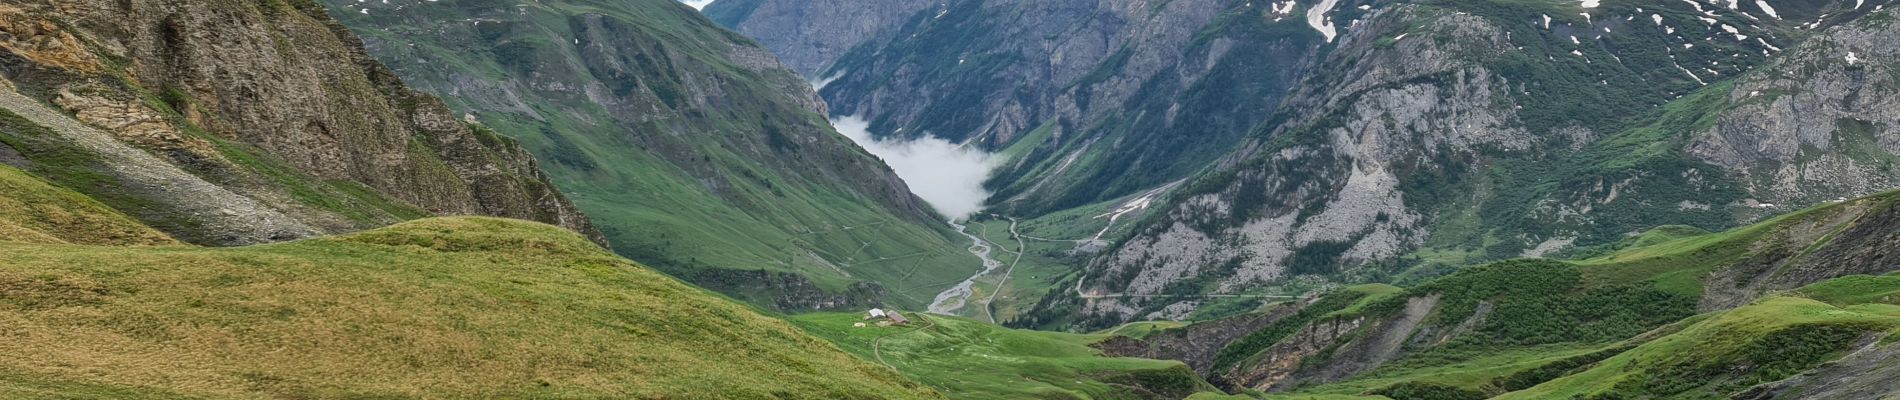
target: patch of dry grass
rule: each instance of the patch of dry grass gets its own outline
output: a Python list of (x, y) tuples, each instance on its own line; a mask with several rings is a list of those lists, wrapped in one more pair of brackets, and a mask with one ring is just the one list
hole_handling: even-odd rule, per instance
[(841, 351), (790, 326), (607, 253), (578, 236), (552, 226), (488, 218), (427, 219), (354, 235), (244, 248), (110, 247), (61, 244), (0, 244), (0, 355), (0, 398), (659, 398), (683, 399), (810, 398), (837, 399), (937, 398), (937, 393)]
[(171, 245), (179, 242), (81, 194), (49, 184), (10, 166), (0, 165), (0, 242), (19, 242), (45, 244), (146, 245)]

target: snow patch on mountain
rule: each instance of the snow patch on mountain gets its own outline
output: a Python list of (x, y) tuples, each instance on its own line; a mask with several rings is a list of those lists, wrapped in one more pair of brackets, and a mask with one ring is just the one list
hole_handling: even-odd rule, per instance
[(1308, 23), (1325, 37), (1327, 42), (1331, 43), (1338, 34), (1336, 27), (1325, 14), (1329, 12), (1336, 6), (1339, 0), (1323, 0), (1320, 4), (1308, 10), (1306, 17)]

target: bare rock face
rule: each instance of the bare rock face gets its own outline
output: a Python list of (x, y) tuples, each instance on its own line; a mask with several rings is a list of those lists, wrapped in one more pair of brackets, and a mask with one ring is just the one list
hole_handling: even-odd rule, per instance
[(99, 59), (85, 48), (77, 38), (50, 20), (32, 17), (19, 7), (12, 5), (0, 5), (0, 47), (18, 56), (40, 64), (81, 72), (98, 72), (103, 66)]
[[(1534, 139), (1517, 125), (1511, 109), (1496, 106), (1512, 101), (1502, 93), (1508, 85), (1487, 69), (1459, 65), (1453, 55), (1505, 50), (1504, 32), (1475, 17), (1450, 15), (1429, 24), (1469, 40), (1440, 42), (1424, 40), (1406, 41), (1389, 48), (1366, 46), (1363, 53), (1335, 53), (1324, 63), (1355, 66), (1337, 79), (1305, 87), (1291, 100), (1316, 109), (1338, 109), (1338, 113), (1312, 112), (1303, 117), (1312, 120), (1326, 115), (1344, 119), (1334, 127), (1319, 132), (1293, 132), (1311, 122), (1295, 121), (1284, 125), (1288, 135), (1312, 135), (1305, 143), (1266, 151), (1263, 143), (1249, 144), (1229, 160), (1255, 160), (1230, 166), (1232, 184), (1187, 198), (1163, 217), (1172, 223), (1141, 232), (1092, 265), (1089, 282), (1104, 292), (1158, 294), (1176, 283), (1211, 276), (1225, 289), (1238, 289), (1292, 277), (1313, 251), (1327, 252), (1324, 263), (1348, 265), (1393, 257), (1423, 243), (1423, 215), (1408, 204), (1399, 176), (1409, 171), (1442, 169), (1452, 166), (1415, 163), (1420, 159), (1471, 162), (1481, 147), (1517, 151), (1526, 150)], [(1150, 305), (1124, 303), (1128, 298), (1107, 298), (1085, 305), (1084, 312), (1133, 318)], [(1375, 13), (1367, 25), (1373, 31), (1419, 17), (1402, 8)], [(1340, 46), (1354, 46), (1358, 36), (1346, 36)]]
[(823, 78), (820, 74), (826, 67), (860, 44), (883, 38), (891, 30), (921, 10), (944, 4), (943, 0), (888, 0), (880, 1), (815, 0), (811, 1), (719, 1), (707, 6), (704, 12), (712, 19), (758, 41), (803, 76)]
[[(172, 230), (173, 236), (193, 242), (226, 245), (244, 245), (306, 238), (318, 233), (312, 227), (261, 202), (210, 182), (136, 147), (126, 144), (123, 138), (80, 122), (17, 92), (0, 90), (0, 108), (6, 116), (19, 118), (8, 123), (10, 130), (36, 130), (34, 141), (56, 141), (68, 144), (72, 151), (84, 152), (94, 164), (86, 165), (116, 182), (110, 187), (113, 196), (156, 199), (160, 201), (137, 207), (125, 207), (125, 212), (154, 226)], [(34, 159), (46, 153), (46, 149), (29, 146), (15, 153), (16, 161), (8, 163), (30, 169), (38, 169), (40, 162)], [(80, 186), (80, 188), (98, 190), (99, 186)]]
[[(19, 1), (0, 10), (6, 21), (0, 45), (16, 57), (5, 62), (6, 73), (25, 93), (58, 104), (83, 122), (168, 159), (328, 233), (366, 228), (416, 216), (415, 212), (442, 215), (490, 215), (542, 221), (598, 236), (584, 217), (536, 169), (533, 158), (511, 141), (475, 131), (434, 98), (412, 91), (364, 53), (358, 41), (310, 3), (291, 1), (59, 1)], [(234, 244), (274, 238), (251, 238), (232, 242), (213, 241), (205, 244)], [(345, 186), (368, 187), (368, 193)]]
[[(1890, 131), (1895, 124), (1894, 31), (1890, 10), (1847, 13), (1811, 10), (1818, 21), (1799, 29), (1783, 26), (1716, 37), (1719, 42), (1673, 43), (1649, 41), (1681, 28), (1666, 18), (1613, 9), (1592, 11), (1597, 17), (1525, 26), (1485, 10), (1452, 11), (1424, 5), (1368, 6), (1325, 54), (1296, 69), (1308, 71), (1251, 138), (1186, 185), (1140, 229), (1090, 264), (1081, 292), (1099, 294), (1311, 290), (1345, 275), (1369, 276), (1426, 263), (1415, 256), (1419, 250), (1468, 249), (1481, 261), (1560, 254), (1567, 248), (1612, 242), (1655, 225), (1684, 224), (1717, 231), (1815, 202), (1863, 195), (1894, 186), (1900, 143)], [(1099, 296), (1078, 301), (1087, 323), (1108, 324), (1151, 316), (1168, 306), (1138, 297)], [(1710, 308), (1812, 279), (1783, 277), (1766, 284), (1751, 272), (1726, 283), (1736, 290), (1714, 290)], [(1609, 63), (1626, 68), (1656, 64), (1670, 69), (1612, 76), (1600, 70)], [(1681, 73), (1673, 64), (1699, 66), (1702, 75), (1738, 77), (1731, 84)], [(1838, 268), (1817, 267), (1815, 276), (1835, 276)], [(1697, 53), (1709, 46), (1728, 46), (1715, 53)], [(1617, 24), (1651, 17), (1649, 24)]]
[(188, 152), (192, 157), (209, 158), (220, 157), (211, 143), (203, 139), (187, 136), (173, 127), (169, 118), (144, 105), (97, 96), (82, 95), (69, 90), (61, 92), (54, 102), (81, 122), (114, 133), (119, 140), (156, 152)]
[(1825, 200), (1856, 197), (1900, 186), (1900, 134), (1900, 76), (1895, 64), (1900, 58), (1900, 26), (1874, 17), (1834, 27), (1789, 51), (1775, 66), (1739, 80), (1728, 96), (1736, 108), (1722, 115), (1707, 133), (1696, 136), (1687, 149), (1695, 157), (1720, 166), (1747, 184), (1760, 202), (1772, 204), (1808, 204)]

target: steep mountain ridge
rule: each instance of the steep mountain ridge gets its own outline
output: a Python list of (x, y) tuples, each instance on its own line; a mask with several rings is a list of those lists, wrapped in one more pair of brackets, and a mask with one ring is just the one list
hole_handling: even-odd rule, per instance
[[(872, 39), (854, 43), (856, 35), (820, 36), (816, 41), (839, 40), (845, 43), (765, 42), (780, 54), (806, 54), (821, 48), (856, 45), (813, 76), (828, 82), (821, 92), (837, 115), (854, 115), (869, 119), (872, 134), (905, 138), (931, 136), (1007, 154), (1010, 158), (987, 185), (997, 192), (991, 202), (1012, 215), (1033, 216), (1114, 199), (1165, 186), (1203, 168), (1231, 148), (1282, 96), (1323, 39), (1287, 10), (1266, 21), (1238, 16), (1250, 7), (1239, 1), (1159, 2), (1140, 0), (1092, 0), (1025, 2), (964, 0), (928, 5)], [(745, 19), (722, 20), (742, 32), (827, 32), (843, 20), (800, 18), (820, 14), (847, 1), (768, 1), (756, 2), (759, 10), (799, 10), (747, 14)], [(891, 24), (886, 20), (854, 26), (872, 27)]]
[[(1681, 224), (1719, 231), (1800, 204), (1873, 193), (1894, 174), (1884, 166), (1895, 150), (1887, 133), (1884, 47), (1885, 2), (1610, 1), (1539, 4), (1476, 0), (1299, 2), (949, 1), (926, 5), (889, 29), (891, 11), (840, 16), (833, 1), (798, 2), (759, 0), (710, 5), (720, 21), (742, 32), (808, 32), (814, 36), (764, 42), (779, 53), (808, 56), (841, 46), (856, 46), (818, 71), (834, 114), (867, 117), (875, 134), (903, 137), (931, 135), (997, 151), (1009, 158), (990, 183), (995, 213), (1099, 227), (1110, 215), (1108, 237), (1075, 241), (1083, 253), (1107, 249), (1063, 284), (1079, 286), (1073, 293), (1055, 291), (1018, 325), (1102, 327), (1133, 319), (1182, 318), (1204, 305), (1233, 302), (1174, 296), (1207, 293), (1293, 294), (1343, 283), (1421, 279), (1466, 265), (1606, 243), (1657, 224)], [(1077, 209), (1100, 215), (1075, 223)]]
[(593, 0), (440, 2), (413, 0), (367, 2), (325, 1), (337, 18), (363, 36), (370, 50), (414, 86), (446, 97), (451, 106), (518, 140), (545, 160), (548, 172), (600, 226), (617, 251), (686, 280), (767, 307), (782, 310), (841, 309), (885, 303), (920, 308), (941, 292), (982, 265), (961, 248), (967, 243), (911, 193), (891, 169), (835, 131), (827, 124), (825, 105), (804, 80), (755, 43), (719, 27), (687, 6), (668, 0), (606, 1)]
[(819, 74), (850, 50), (868, 41), (879, 40), (911, 16), (927, 7), (942, 4), (940, 0), (892, 0), (872, 2), (813, 1), (803, 2), (790, 2), (755, 0), (715, 1), (701, 10), (712, 20), (760, 42), (766, 48), (771, 49), (791, 68), (806, 77), (825, 78)]
[(411, 91), (363, 52), (356, 40), (310, 4), (281, 1), (248, 2), (207, 0), (182, 2), (138, 1), (19, 1), (0, 6), (6, 97), (5, 142), (16, 154), (8, 163), (77, 189), (178, 238), (201, 244), (242, 245), (364, 229), (428, 215), (494, 215), (543, 221), (598, 236), (586, 218), (545, 180), (532, 157), (513, 142), (460, 121), (434, 98)]
[(1892, 110), (1900, 109), (1900, 78), (1896, 78), (1895, 60), (1900, 60), (1900, 47), (1891, 24), (1892, 13), (1865, 16), (1866, 23), (1842, 25), (1791, 49), (1770, 67), (1740, 78), (1727, 96), (1734, 109), (1720, 115), (1706, 132), (1699, 132), (1685, 150), (1696, 158), (1721, 167), (1745, 185), (1762, 202), (1782, 204), (1809, 204), (1833, 199), (1841, 193), (1866, 193), (1900, 186), (1893, 171), (1894, 155), (1900, 151), (1900, 135), (1892, 134), (1900, 119)]
[[(1719, 78), (1767, 76), (1755, 66), (1845, 63), (1813, 56), (1837, 36), (1882, 36), (1889, 13), (1870, 10), (1829, 15), (1809, 24), (1744, 24), (1749, 10), (1697, 10), (1702, 4), (1609, 3), (1546, 26), (1540, 17), (1577, 13), (1490, 2), (1445, 2), (1369, 7), (1364, 20), (1345, 32), (1323, 65), (1344, 65), (1343, 73), (1310, 75), (1259, 133), (1218, 168), (1189, 184), (1137, 233), (1091, 264), (1084, 292), (1146, 294), (1251, 291), (1296, 292), (1341, 281), (1390, 279), (1479, 261), (1548, 254), (1571, 247), (1607, 243), (1654, 224), (1684, 224), (1717, 230), (1773, 211), (1789, 192), (1811, 199), (1862, 195), (1879, 185), (1839, 185), (1824, 179), (1785, 179), (1777, 190), (1698, 155), (1720, 119), (1746, 120), (1764, 92)], [(1199, 299), (1152, 302), (1121, 298), (1086, 302), (1083, 313), (1107, 319), (1092, 326), (1134, 318), (1178, 318), (1154, 311), (1192, 309)], [(1869, 145), (1838, 145), (1813, 151), (1809, 160), (1875, 159), (1892, 151)], [(1869, 164), (1819, 161), (1801, 164), (1812, 177), (1881, 174)], [(1782, 10), (1785, 18), (1840, 12), (1842, 5), (1830, 3)], [(1756, 128), (1754, 142), (1776, 143), (1797, 133)], [(1877, 141), (1883, 134), (1876, 128), (1848, 138), (1853, 142)], [(1884, 99), (1848, 103), (1877, 114)], [(1578, 25), (1595, 32), (1591, 43), (1575, 38)], [(1701, 64), (1707, 79), (1679, 68)], [(1733, 161), (1769, 167), (1771, 162)]]

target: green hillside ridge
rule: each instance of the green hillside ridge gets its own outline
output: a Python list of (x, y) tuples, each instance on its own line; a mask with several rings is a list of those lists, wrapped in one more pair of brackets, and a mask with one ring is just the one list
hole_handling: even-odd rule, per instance
[(1841, 356), (1864, 335), (1881, 334), (1900, 325), (1900, 307), (1877, 305), (1838, 307), (1807, 299), (1773, 296), (1748, 306), (1720, 313), (1682, 331), (1649, 342), (1576, 373), (1522, 391), (1505, 394), (1500, 399), (1588, 398), (1597, 399), (1671, 397), (1701, 398), (1731, 395), (1755, 384), (1776, 381)]
[(8, 165), (0, 164), (0, 240), (23, 243), (46, 244), (131, 245), (173, 245), (179, 242), (81, 194), (55, 186)]
[[(15, 399), (330, 398), (809, 398), (842, 399), (941, 398), (938, 394), (776, 320), (613, 255), (571, 231), (539, 223), (479, 217), (425, 219), (356, 234), (236, 248), (206, 248), (178, 245), (97, 202), (5, 167), (0, 167), (0, 226), (30, 228), (45, 235), (0, 237), (0, 323), (7, 327), (0, 354), (0, 397)], [(60, 242), (166, 244), (140, 247), (65, 244)]]
[[(1353, 289), (1330, 292), (1254, 333), (1224, 345), (1215, 372), (1233, 380), (1269, 357), (1298, 357), (1293, 377), (1357, 363), (1351, 352), (1364, 350), (1361, 338), (1375, 337), (1406, 309), (1422, 300), (1432, 305), (1397, 356), (1342, 379), (1292, 383), (1274, 388), (1291, 395), (1381, 395), (1395, 399), (1520, 398), (1696, 398), (1731, 395), (1758, 384), (1784, 379), (1840, 357), (1869, 340), (1890, 336), (1900, 324), (1900, 275), (1839, 275), (1790, 290), (1768, 290), (1736, 308), (1697, 312), (1710, 304), (1706, 297), (1733, 295), (1708, 280), (1739, 273), (1756, 274), (1748, 281), (1789, 276), (1811, 258), (1837, 260), (1838, 243), (1869, 243), (1865, 240), (1890, 240), (1890, 215), (1900, 203), (1900, 191), (1821, 205), (1729, 231), (1712, 233), (1670, 225), (1608, 245), (1579, 250), (1581, 261), (1517, 259), (1469, 268), (1401, 291)], [(1277, 344), (1305, 334), (1308, 341), (1316, 325), (1350, 322), (1359, 327), (1336, 338), (1308, 345), (1327, 346), (1320, 354), (1289, 354)], [(1843, 270), (1808, 270), (1810, 278)], [(1763, 262), (1784, 267), (1760, 269)]]
[(1856, 275), (1837, 278), (1803, 287), (1797, 291), (1800, 296), (1838, 306), (1845, 307), (1858, 304), (1879, 304), (1900, 305), (1900, 275), (1889, 274), (1880, 276)]
[(1176, 399), (1200, 392), (1218, 392), (1180, 362), (1129, 358), (1111, 358), (1088, 346), (1109, 336), (1009, 329), (957, 317), (912, 313), (912, 326), (876, 327), (853, 327), (863, 321), (860, 314), (818, 313), (791, 316), (792, 323), (819, 337), (823, 337), (864, 358), (884, 362), (909, 377), (937, 389), (954, 399)]
[(442, 95), (452, 108), (470, 113), (496, 131), (514, 137), (543, 160), (548, 174), (601, 228), (616, 251), (685, 280), (769, 308), (783, 310), (840, 309), (885, 302), (917, 309), (982, 266), (962, 248), (967, 244), (913, 197), (886, 166), (831, 129), (808, 85), (747, 39), (722, 29), (693, 10), (670, 0), (501, 2), (434, 2), (399, 0), (383, 4), (333, 0), (324, 2), (341, 22), (363, 37), (371, 52), (417, 88)]

